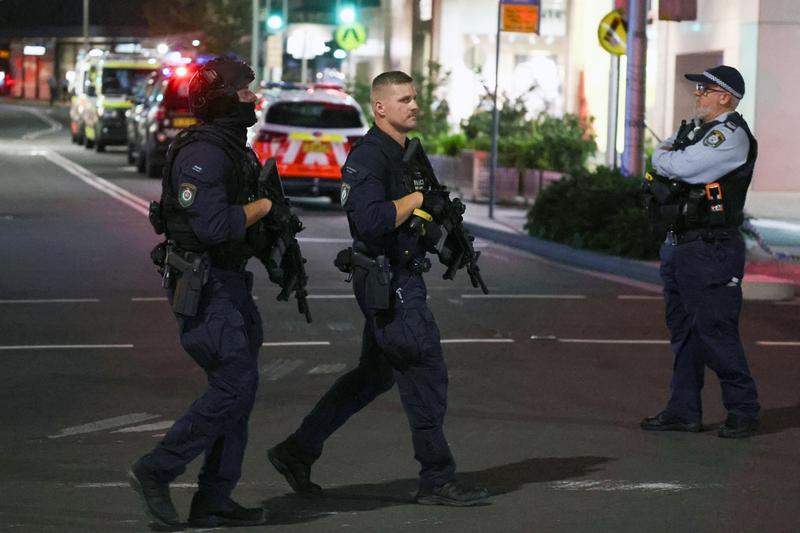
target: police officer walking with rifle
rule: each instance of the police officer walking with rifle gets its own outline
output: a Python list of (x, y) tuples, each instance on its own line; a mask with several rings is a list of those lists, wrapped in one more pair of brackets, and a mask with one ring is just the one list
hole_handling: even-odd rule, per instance
[(747, 189), (751, 180), (757, 155), (757, 143), (744, 119), (735, 110), (745, 92), (744, 79), (735, 68), (722, 65), (707, 70), (700, 74), (687, 74), (686, 78), (695, 82), (695, 118), (691, 123), (684, 122), (677, 134), (665, 141), (654, 153), (652, 160), (657, 175), (649, 176), (648, 201), (652, 218), (667, 229), (667, 239), (660, 250), (667, 323), (670, 330), (674, 361), (670, 400), (662, 412), (641, 422), (641, 429), (652, 431), (677, 431), (698, 432), (702, 430), (701, 393), (706, 365), (718, 375), (728, 415), (718, 434), (722, 438), (746, 438), (757, 431), (759, 407), (756, 386), (749, 370), (739, 333), (745, 248), (740, 230)]
[(305, 299), (306, 275), (294, 234), (303, 227), (289, 209), (273, 165), (259, 175), (260, 165), (254, 153), (246, 147), (246, 128), (255, 123), (255, 94), (248, 88), (255, 75), (244, 62), (228, 59), (215, 59), (202, 66), (190, 81), (189, 106), (202, 123), (181, 132), (169, 149), (160, 202), (151, 203), (150, 220), (158, 234), (165, 234), (166, 240), (154, 248), (151, 256), (158, 267), (178, 324), (182, 347), (207, 374), (208, 389), (180, 416), (154, 450), (137, 460), (128, 473), (131, 485), (144, 502), (145, 509), (159, 527), (180, 527), (180, 519), (169, 494), (169, 483), (185, 471), (187, 464), (201, 454), (206, 454), (189, 514), (189, 523), (196, 527), (242, 526), (262, 524), (267, 520), (264, 508), (244, 508), (230, 497), (241, 475), (241, 467), (248, 436), (248, 423), (258, 384), (258, 358), (263, 339), (261, 318), (252, 297), (253, 274), (245, 270), (249, 258), (256, 255), (268, 268), (270, 279), (281, 286), (281, 300), (295, 293), (300, 310), (310, 320)]
[(467, 487), (456, 481), (454, 460), (442, 429), (447, 403), (448, 374), (441, 347), (439, 330), (426, 302), (427, 291), (422, 276), (432, 266), (425, 251), (435, 252), (448, 269), (444, 277), (452, 278), (457, 270), (466, 267), (473, 285), (486, 291), (477, 264), (478, 255), (461, 223), (463, 204), (449, 198), (447, 191), (437, 183), (419, 143), (407, 140), (407, 133), (416, 126), (416, 94), (411, 76), (396, 71), (383, 73), (373, 80), (370, 94), (376, 125), (353, 147), (342, 170), (341, 204), (346, 212), (354, 246), (339, 253), (335, 264), (352, 278), (355, 297), (365, 318), (360, 365), (337, 380), (291, 436), (268, 451), (268, 459), (297, 493), (316, 493), (322, 489), (310, 479), (311, 466), (321, 455), (325, 440), (354, 414), (397, 383), (411, 430), (415, 457), (421, 465), (417, 503), (468, 506), (485, 503), (489, 495), (485, 488)]

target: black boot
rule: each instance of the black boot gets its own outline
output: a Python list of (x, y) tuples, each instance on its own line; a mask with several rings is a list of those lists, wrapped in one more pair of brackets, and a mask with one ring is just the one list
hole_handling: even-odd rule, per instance
[(292, 453), (290, 441), (291, 437), (267, 451), (267, 455), (268, 459), (278, 472), (283, 475), (291, 487), (296, 493), (303, 494), (315, 494), (321, 492), (321, 487), (310, 480), (310, 470), (312, 462), (299, 457), (297, 453)]
[(192, 499), (189, 518), (189, 524), (195, 527), (236, 527), (261, 525), (267, 522), (267, 511), (263, 508), (245, 508), (229, 498), (220, 499), (212, 499), (198, 491)]
[(643, 419), (640, 424), (641, 429), (649, 431), (671, 431), (694, 432), (698, 432), (702, 431), (702, 424), (698, 422), (690, 422), (671, 414), (664, 411), (655, 416)]
[(481, 487), (465, 487), (459, 484), (455, 481), (451, 481), (440, 486), (431, 488), (421, 488), (416, 496), (416, 502), (425, 505), (440, 505), (457, 506), (461, 507), (466, 506), (472, 506), (487, 503), (489, 495), (488, 489)]
[(128, 472), (129, 484), (139, 496), (142, 501), (145, 510), (158, 525), (169, 527), (180, 526), (179, 517), (170, 496), (168, 483), (159, 480), (145, 465), (142, 458), (135, 463)]
[(744, 415), (729, 414), (724, 424), (720, 429), (718, 435), (721, 438), (745, 438), (754, 435), (758, 429), (758, 418)]

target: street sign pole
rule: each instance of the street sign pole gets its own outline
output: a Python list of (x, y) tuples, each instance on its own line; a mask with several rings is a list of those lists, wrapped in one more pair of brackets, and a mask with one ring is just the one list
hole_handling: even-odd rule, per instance
[(643, 155), (644, 145), (644, 113), (646, 50), (647, 46), (646, 29), (646, 8), (647, 0), (628, 0), (628, 34), (633, 38), (629, 38), (626, 86), (625, 142), (622, 160), (622, 173), (627, 176), (642, 176), (644, 168), (644, 159)]
[(259, 6), (260, 0), (252, 0), (251, 42), (251, 49), (250, 51), (251, 67), (255, 75), (255, 85), (258, 86), (260, 79), (261, 70), (259, 68)]
[(498, 1), (498, 11), (496, 41), (495, 74), (495, 80), (493, 96), (492, 125), (491, 152), (491, 157), (489, 183), (489, 202), (488, 215), (490, 219), (494, 218), (495, 189), (498, 151), (498, 138), (499, 122), (497, 102), (499, 82), (500, 39), (501, 37), (501, 12), (502, 0)]
[(609, 167), (617, 169), (617, 153), (616, 146), (618, 127), (618, 111), (620, 76), (620, 56), (616, 55), (611, 55), (611, 66), (609, 74), (609, 88), (607, 142), (607, 153), (606, 162)]
[(84, 53), (88, 54), (89, 48), (89, 0), (83, 0), (83, 18), (82, 22), (83, 26), (83, 43), (85, 48)]

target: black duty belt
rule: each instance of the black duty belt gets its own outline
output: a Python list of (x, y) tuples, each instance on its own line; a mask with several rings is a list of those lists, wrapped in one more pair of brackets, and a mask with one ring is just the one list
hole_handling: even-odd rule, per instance
[(735, 234), (738, 230), (737, 228), (700, 228), (698, 229), (681, 231), (679, 232), (669, 231), (667, 235), (667, 241), (673, 245), (683, 244), (701, 239), (707, 242), (711, 242), (728, 239)]

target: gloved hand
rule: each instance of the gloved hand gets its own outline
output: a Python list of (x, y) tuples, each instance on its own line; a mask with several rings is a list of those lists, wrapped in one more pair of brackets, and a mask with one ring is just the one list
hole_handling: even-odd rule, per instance
[(291, 219), (292, 214), (290, 208), (286, 205), (282, 203), (273, 202), (270, 210), (267, 216), (267, 221), (282, 227), (288, 225)]
[(434, 217), (439, 216), (443, 211), (449, 197), (448, 192), (439, 190), (429, 190), (423, 192), (423, 201), (421, 207), (421, 209)]

